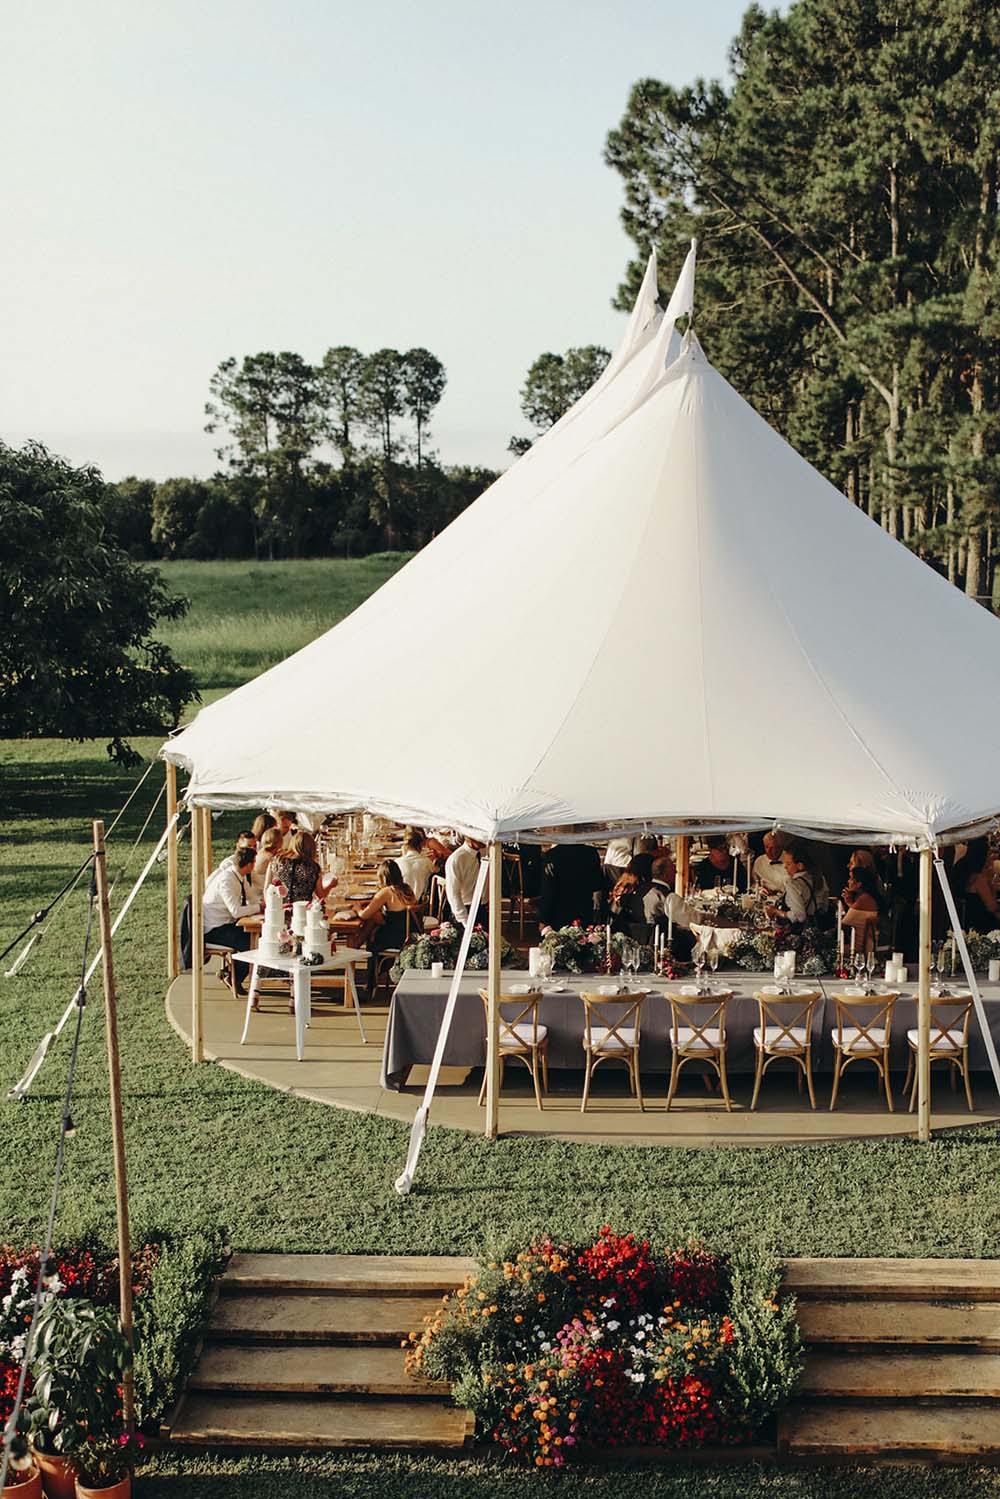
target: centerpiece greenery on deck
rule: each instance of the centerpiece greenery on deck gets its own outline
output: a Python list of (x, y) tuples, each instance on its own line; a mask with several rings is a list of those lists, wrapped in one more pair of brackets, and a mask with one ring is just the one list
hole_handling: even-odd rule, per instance
[[(457, 959), (462, 937), (462, 928), (453, 922), (442, 922), (439, 926), (413, 939), (404, 946), (392, 971), (393, 982), (397, 982), (403, 971), (410, 969), (429, 969), (434, 962), (442, 962), (446, 968), (453, 968)], [(488, 932), (478, 923), (473, 930), (466, 966), (468, 970), (483, 971), (488, 967)], [(506, 966), (516, 965), (520, 955), (505, 938), (501, 938), (501, 965)]]
[(778, 1266), (746, 1251), (730, 1259), (695, 1244), (657, 1252), (631, 1234), (619, 1235), (605, 1224), (594, 1242), (574, 1246), (539, 1237), (524, 1249), (490, 1259), (410, 1335), (406, 1366), (412, 1374), (451, 1381), (456, 1401), (475, 1410), (480, 1434), (537, 1466), (561, 1466), (599, 1448), (643, 1446), (685, 1449), (750, 1441), (770, 1421), (795, 1387), (801, 1365), (801, 1343), (792, 1300), (778, 1297)]

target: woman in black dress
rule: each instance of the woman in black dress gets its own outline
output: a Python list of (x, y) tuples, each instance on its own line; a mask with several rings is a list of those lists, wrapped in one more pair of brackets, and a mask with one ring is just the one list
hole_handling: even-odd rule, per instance
[(368, 945), (371, 955), (368, 966), (368, 995), (374, 994), (379, 955), (386, 950), (398, 951), (405, 945), (408, 913), (420, 904), (406, 882), (396, 861), (390, 859), (382, 862), (378, 869), (380, 888), (365, 907), (355, 907), (355, 914), (370, 927), (368, 933)]

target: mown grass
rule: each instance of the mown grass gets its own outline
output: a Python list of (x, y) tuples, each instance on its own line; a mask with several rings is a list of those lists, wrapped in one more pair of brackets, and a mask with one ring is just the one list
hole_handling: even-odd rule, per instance
[[(195, 1068), (164, 1018), (163, 869), (157, 867), (116, 940), (127, 1144), (135, 1238), (154, 1227), (225, 1226), (234, 1245), (247, 1249), (361, 1252), (469, 1252), (493, 1235), (524, 1234), (539, 1226), (568, 1237), (591, 1233), (605, 1220), (670, 1243), (696, 1233), (722, 1248), (745, 1238), (784, 1254), (997, 1255), (1000, 1244), (1000, 1199), (996, 1130), (970, 1128), (921, 1147), (910, 1141), (848, 1142), (810, 1149), (694, 1150), (571, 1145), (556, 1141), (483, 1139), (432, 1128), (425, 1146), (418, 1191), (402, 1200), (391, 1189), (406, 1152), (407, 1130), (391, 1121), (335, 1111), (281, 1094), (210, 1065)], [(69, 1036), (52, 1053), (25, 1104), (2, 1097), (24, 1068), (39, 1038), (61, 1014), (78, 980), (87, 898), (82, 885), (48, 923), (43, 943), (19, 977), (0, 981), (0, 1241), (31, 1242), (44, 1231)], [(101, 744), (0, 742), (0, 947), (89, 852), (91, 817), (112, 818), (136, 780), (108, 763)], [(501, 1496), (519, 1499), (549, 1480), (490, 1462), (334, 1455), (288, 1462), (268, 1456), (201, 1459), (166, 1453), (142, 1480), (145, 1495), (200, 1499), (221, 1493), (248, 1499), (288, 1495)], [(878, 1492), (882, 1499), (1000, 1495), (992, 1473), (900, 1471), (815, 1474), (727, 1468), (643, 1473), (642, 1484), (652, 1495), (839, 1499)], [(91, 1230), (111, 1240), (114, 1210), (100, 985), (94, 981), (85, 1022), (57, 1234), (65, 1242)], [(178, 565), (170, 582), (196, 599), (177, 652), (216, 693), (237, 661), (212, 649), (213, 631), (239, 578), (237, 565)], [(294, 573), (314, 564), (275, 564), (288, 572), (257, 580), (241, 618), (253, 642), (255, 614), (289, 618), (289, 642), (300, 620), (274, 603), (275, 589), (291, 588), (313, 619), (322, 612)], [(625, 1499), (637, 1480), (626, 1468), (560, 1477), (560, 1491)], [(119, 871), (156, 792), (158, 769), (123, 820), (109, 852), (112, 876)], [(159, 812), (120, 880), (113, 903), (116, 908), (158, 830)], [(245, 815), (215, 824), (220, 847)], [(325, 569), (352, 565), (323, 563), (304, 575), (322, 590)], [(136, 747), (149, 756), (158, 746), (147, 740)]]
[(495, 1461), (336, 1454), (286, 1459), (263, 1455), (201, 1459), (165, 1453), (146, 1470), (142, 1484), (143, 1499), (271, 1499), (295, 1495), (297, 1499), (469, 1499), (539, 1499), (550, 1494), (578, 1496), (582, 1499), (633, 1499), (638, 1490), (647, 1499), (996, 1499), (1000, 1494), (1000, 1474), (987, 1470), (923, 1468), (859, 1468), (824, 1471), (807, 1471), (748, 1466), (694, 1468), (685, 1466), (636, 1470), (623, 1465), (540, 1474)]
[(323, 559), (269, 563), (219, 562), (169, 562), (158, 564), (169, 590), (190, 599), (189, 615), (176, 623), (164, 625), (159, 633), (182, 663), (194, 670), (199, 686), (212, 695), (239, 685), (305, 645), (343, 618), (406, 562), (408, 553), (383, 553), (355, 560)]

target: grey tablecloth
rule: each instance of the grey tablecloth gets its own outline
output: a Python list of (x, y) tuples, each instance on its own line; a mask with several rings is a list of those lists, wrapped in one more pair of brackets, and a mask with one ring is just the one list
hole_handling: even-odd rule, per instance
[[(427, 971), (406, 971), (392, 999), (382, 1061), (381, 1086), (397, 1090), (404, 1087), (411, 1067), (431, 1063), (447, 997), (450, 975), (435, 980)], [(604, 981), (598, 976), (563, 978), (568, 992), (545, 995), (539, 1019), (549, 1030), (549, 1064), (553, 1068), (582, 1069), (584, 1013), (578, 997), (579, 991), (597, 992)], [(727, 1070), (736, 1073), (753, 1071), (755, 1062), (752, 1033), (759, 1020), (754, 991), (774, 982), (771, 974), (720, 973), (717, 981), (734, 991), (727, 1007)], [(463, 978), (443, 1065), (475, 1067), (485, 1063), (485, 1017), (479, 990), (485, 986), (485, 974)], [(670, 1064), (670, 1008), (663, 997), (667, 988), (679, 993), (681, 985), (641, 980), (651, 991), (642, 1011), (640, 1058), (643, 1071), (666, 1073)], [(824, 997), (813, 1012), (813, 1071), (832, 1071), (833, 1053), (829, 1034), (837, 1016), (831, 994), (844, 988), (843, 981), (815, 980)], [(899, 998), (892, 1019), (891, 1052), (893, 1066), (905, 1071), (907, 1060), (906, 1031), (916, 1025), (916, 998)], [(1000, 985), (983, 985), (982, 990), (995, 1041), (1000, 1048)], [(973, 1070), (986, 1070), (988, 1063), (974, 1013), (970, 1029), (970, 1063)], [(870, 1007), (862, 1013), (869, 1017), (880, 1001), (852, 1000), (853, 1005)], [(703, 1023), (708, 1017), (711, 1001), (685, 1001), (703, 1006), (698, 1018)], [(526, 980), (526, 975), (506, 972), (505, 985)]]

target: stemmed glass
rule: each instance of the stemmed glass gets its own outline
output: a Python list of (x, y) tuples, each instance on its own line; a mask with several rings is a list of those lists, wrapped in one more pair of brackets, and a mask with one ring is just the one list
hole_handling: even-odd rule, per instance
[(706, 951), (703, 943), (700, 939), (695, 947), (693, 954), (693, 964), (696, 977), (697, 993), (703, 993), (703, 979), (706, 957)]
[(859, 989), (863, 994), (865, 988), (865, 980), (867, 961), (865, 954), (859, 951), (854, 954), (853, 963), (856, 982)]
[(866, 958), (867, 988), (868, 993), (874, 993), (874, 976), (876, 968), (876, 955), (874, 949), (870, 949)]
[(708, 960), (709, 966), (712, 976), (712, 983), (714, 983), (718, 968), (720, 959), (720, 950), (714, 942), (710, 947), (708, 954)]

